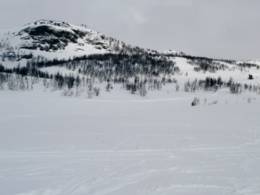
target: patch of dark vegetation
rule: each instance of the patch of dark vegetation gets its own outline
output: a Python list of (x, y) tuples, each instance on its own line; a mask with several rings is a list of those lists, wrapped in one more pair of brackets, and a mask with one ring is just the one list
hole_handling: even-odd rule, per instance
[(192, 81), (187, 81), (184, 85), (184, 91), (187, 92), (195, 92), (201, 90), (207, 91), (211, 91), (215, 92), (220, 89), (223, 88), (228, 88), (231, 94), (239, 94), (243, 92), (243, 91), (247, 91), (251, 92), (260, 93), (260, 85), (246, 84), (242, 84), (238, 82), (236, 82), (231, 78), (227, 81), (223, 81), (220, 77), (216, 79), (215, 78), (207, 77), (207, 78), (203, 80), (204, 79), (198, 80), (196, 79)]
[(77, 43), (78, 38), (83, 38), (86, 34), (86, 33), (79, 30), (72, 30), (72, 32), (66, 30), (56, 29), (50, 26), (46, 25), (40, 25), (42, 26), (33, 27), (29, 27), (20, 32), (21, 33), (25, 32), (26, 33), (34, 40), (32, 45), (26, 45), (22, 46), (22, 48), (27, 49), (38, 49), (46, 51), (54, 50), (53, 51), (60, 49), (64, 49), (68, 44), (69, 43)]
[(243, 63), (237, 63), (238, 66), (244, 68), (253, 68), (254, 67), (258, 69), (260, 68), (259, 65), (251, 63), (241, 62)]

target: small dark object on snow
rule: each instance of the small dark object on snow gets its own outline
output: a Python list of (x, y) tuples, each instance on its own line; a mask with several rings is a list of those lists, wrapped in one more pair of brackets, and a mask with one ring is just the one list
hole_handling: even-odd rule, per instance
[(192, 102), (191, 105), (192, 106), (197, 106), (200, 102), (199, 98), (195, 97)]
[(249, 74), (248, 78), (249, 80), (253, 80), (254, 79), (253, 75)]

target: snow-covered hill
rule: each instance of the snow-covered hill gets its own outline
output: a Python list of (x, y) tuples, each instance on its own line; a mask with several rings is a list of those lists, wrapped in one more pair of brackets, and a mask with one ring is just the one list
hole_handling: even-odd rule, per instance
[(27, 24), (22, 27), (11, 32), (2, 32), (0, 46), (0, 55), (7, 61), (11, 59), (10, 61), (16, 61), (20, 62), (21, 59), (29, 59), (32, 57), (42, 57), (48, 59), (69, 59), (75, 57), (94, 54), (113, 53), (117, 53), (123, 50), (127, 50), (129, 46), (123, 42), (107, 36), (103, 34), (90, 29), (83, 25), (79, 26), (72, 25), (66, 22), (47, 20), (40, 20)]
[[(210, 77), (210, 87), (219, 87), (220, 84), (237, 83), (240, 85), (248, 85), (260, 88), (260, 63), (257, 61), (239, 61), (192, 56), (182, 52), (178, 52), (171, 50), (163, 52), (132, 46), (116, 39), (112, 38), (83, 26), (76, 26), (65, 22), (46, 20), (38, 20), (15, 30), (2, 34), (0, 40), (0, 71), (8, 73), (14, 72), (19, 74), (51, 78), (57, 74), (64, 76), (83, 77), (89, 77), (103, 81), (111, 81), (125, 83), (131, 83), (130, 81), (138, 81), (137, 86), (132, 86), (129, 88), (137, 88), (149, 82), (159, 88), (161, 84), (170, 83), (175, 83), (184, 87), (185, 83), (190, 82), (197, 85), (201, 85), (207, 83), (206, 79)], [(25, 69), (13, 71), (13, 68), (20, 68), (25, 66)], [(218, 84), (215, 83), (218, 78)]]

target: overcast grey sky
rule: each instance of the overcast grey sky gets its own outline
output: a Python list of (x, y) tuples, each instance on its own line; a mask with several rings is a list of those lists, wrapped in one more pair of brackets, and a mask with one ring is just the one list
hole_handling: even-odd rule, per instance
[(53, 19), (64, 20), (76, 24), (86, 24), (93, 29), (130, 43), (148, 48), (164, 50), (171, 49), (185, 52), (190, 54), (217, 57), (221, 57), (239, 59), (260, 59), (260, 0), (0, 0), (0, 28), (4, 29), (19, 26), (38, 19)]

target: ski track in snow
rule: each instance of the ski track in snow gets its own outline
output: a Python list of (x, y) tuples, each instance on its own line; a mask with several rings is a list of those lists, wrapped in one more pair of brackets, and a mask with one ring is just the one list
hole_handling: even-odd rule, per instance
[[(231, 96), (220, 94), (203, 94), (209, 101), (217, 99), (219, 103), (215, 105), (202, 105), (194, 108), (190, 106), (191, 95), (176, 97), (119, 100), (107, 99), (97, 99), (91, 100), (61, 97), (51, 93), (47, 93), (35, 95), (36, 92), (0, 92), (0, 194), (7, 195), (130, 195), (173, 195), (260, 195), (260, 134), (259, 130), (260, 124), (260, 100), (257, 95), (251, 104), (246, 103), (247, 95)], [(201, 94), (193, 94), (199, 98)]]

